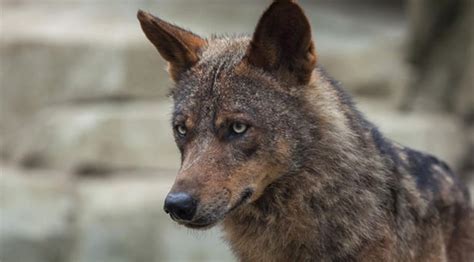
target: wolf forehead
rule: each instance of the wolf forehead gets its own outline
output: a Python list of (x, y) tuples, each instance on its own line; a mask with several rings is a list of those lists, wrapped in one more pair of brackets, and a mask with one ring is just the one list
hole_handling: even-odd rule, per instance
[[(206, 109), (211, 111), (218, 106), (221, 111), (236, 112), (242, 111), (245, 112), (263, 106), (264, 101), (273, 101), (267, 99), (276, 99), (277, 93), (280, 98), (284, 96), (286, 100), (290, 97), (289, 93), (282, 89), (278, 90), (280, 83), (267, 74), (261, 69), (250, 66), (244, 62), (245, 53), (248, 48), (251, 39), (247, 36), (214, 36), (207, 40), (207, 44), (201, 51), (199, 62), (182, 75), (170, 92), (175, 104), (174, 113), (182, 113), (195, 114)], [(254, 103), (259, 101), (262, 103)]]

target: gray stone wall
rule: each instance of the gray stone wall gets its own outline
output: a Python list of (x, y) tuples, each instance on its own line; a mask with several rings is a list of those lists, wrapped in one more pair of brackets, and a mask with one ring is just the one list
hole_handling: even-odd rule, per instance
[[(234, 261), (233, 257), (220, 238), (218, 229), (207, 232), (195, 232), (176, 226), (162, 211), (162, 203), (179, 165), (179, 156), (173, 141), (169, 122), (171, 102), (166, 96), (171, 84), (164, 69), (166, 65), (143, 36), (135, 17), (136, 9), (142, 8), (205, 36), (215, 33), (250, 33), (268, 1), (201, 1), (23, 0), (2, 0), (1, 4), (0, 85), (0, 260), (6, 262), (48, 261), (83, 262), (131, 261)], [(444, 159), (457, 169), (462, 168), (462, 160), (469, 156), (466, 149), (472, 133), (465, 128), (464, 120), (456, 112), (427, 110), (399, 111), (399, 105), (405, 103), (412, 72), (405, 60), (407, 52), (408, 19), (398, 0), (383, 5), (378, 1), (327, 1), (301, 1), (312, 21), (320, 63), (354, 95), (363, 112), (394, 140), (415, 148), (432, 152)]]

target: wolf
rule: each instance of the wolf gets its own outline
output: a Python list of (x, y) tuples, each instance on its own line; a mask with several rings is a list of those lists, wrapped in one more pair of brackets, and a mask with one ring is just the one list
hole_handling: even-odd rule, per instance
[(320, 66), (311, 33), (311, 26), (300, 5), (294, 1), (273, 1), (262, 15), (252, 36), (215, 36), (204, 38), (140, 10), (137, 15), (144, 33), (169, 65), (168, 71), (175, 84), (170, 94), (174, 101), (172, 120), (175, 141), (181, 153), (181, 166), (171, 190), (165, 199), (164, 210), (178, 223), (192, 229), (205, 229), (220, 224), (233, 253), (241, 261), (473, 261), (474, 243), (473, 213), (468, 190), (445, 163), (430, 155), (402, 146), (388, 139), (356, 109), (349, 95)]

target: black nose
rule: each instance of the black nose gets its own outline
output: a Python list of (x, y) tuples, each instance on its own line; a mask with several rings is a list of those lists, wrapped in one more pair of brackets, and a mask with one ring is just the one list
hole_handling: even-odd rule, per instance
[(197, 205), (197, 201), (187, 193), (180, 192), (178, 193), (169, 193), (165, 200), (164, 208), (165, 212), (170, 214), (172, 218), (186, 221), (190, 221), (194, 216), (196, 212)]

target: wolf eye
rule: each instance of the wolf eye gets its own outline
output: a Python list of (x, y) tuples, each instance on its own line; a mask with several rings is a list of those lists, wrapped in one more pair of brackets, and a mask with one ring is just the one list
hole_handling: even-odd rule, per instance
[(248, 128), (249, 127), (245, 124), (237, 122), (236, 122), (232, 124), (231, 128), (233, 133), (238, 134), (243, 134)]
[(185, 136), (187, 134), (187, 130), (185, 126), (183, 125), (177, 125), (176, 128), (177, 133), (181, 136)]

